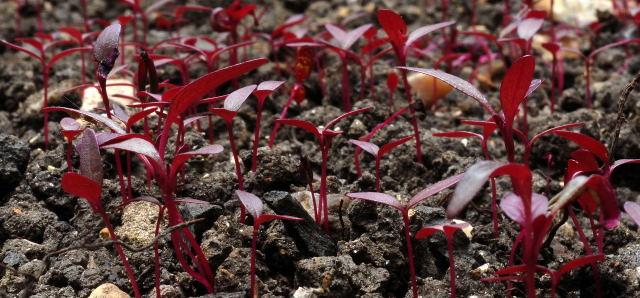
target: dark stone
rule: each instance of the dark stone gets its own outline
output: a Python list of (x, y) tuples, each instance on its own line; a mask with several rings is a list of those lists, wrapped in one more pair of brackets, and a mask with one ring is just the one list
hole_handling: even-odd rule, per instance
[(29, 148), (27, 143), (14, 136), (10, 135), (0, 134), (0, 198), (3, 197), (15, 189), (15, 188), (23, 178), (26, 167), (29, 161)]
[(224, 212), (222, 207), (218, 205), (210, 204), (202, 204), (184, 203), (179, 205), (180, 212), (186, 221), (192, 220), (197, 218), (201, 218), (206, 219), (193, 225), (191, 229), (192, 229), (195, 235), (201, 235), (210, 227), (210, 223), (216, 221)]
[(285, 221), (284, 224), (289, 236), (293, 237), (300, 252), (305, 256), (326, 256), (335, 255), (337, 250), (336, 244), (332, 241), (330, 237), (323, 232), (301, 205), (290, 196), (289, 193), (280, 191), (273, 191), (265, 194), (263, 198), (269, 207), (277, 214), (299, 217), (305, 219), (302, 221)]

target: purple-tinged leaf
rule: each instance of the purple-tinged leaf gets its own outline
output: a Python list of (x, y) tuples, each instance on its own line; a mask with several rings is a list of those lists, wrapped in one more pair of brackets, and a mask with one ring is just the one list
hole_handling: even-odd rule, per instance
[(118, 149), (135, 153), (143, 155), (148, 157), (155, 161), (159, 165), (163, 163), (161, 158), (156, 148), (151, 142), (147, 140), (141, 135), (128, 134), (117, 137), (109, 141), (102, 145), (102, 149)]
[(255, 85), (250, 85), (236, 90), (232, 92), (228, 95), (224, 101), (224, 109), (237, 112), (241, 106), (252, 93), (256, 89), (257, 85), (253, 84)]
[(528, 18), (518, 23), (517, 28), (517, 33), (519, 37), (525, 40), (529, 40), (539, 31), (542, 26), (544, 22), (544, 18)]
[(137, 122), (145, 118), (155, 111), (157, 111), (157, 108), (153, 107), (151, 108), (145, 109), (132, 115), (126, 121), (126, 125), (127, 129), (131, 129)]
[(103, 181), (103, 166), (99, 148), (95, 134), (92, 128), (85, 129), (82, 137), (79, 142), (77, 149), (79, 153), (80, 167), (80, 174), (94, 181), (101, 186)]
[(465, 131), (449, 131), (451, 132), (447, 132), (433, 133), (432, 136), (437, 137), (458, 138), (465, 138), (474, 137), (478, 138), (482, 141), (484, 139), (483, 135), (477, 133)]
[(73, 118), (65, 117), (60, 121), (61, 129), (64, 131), (80, 131), (82, 128), (81, 124), (74, 119)]
[[(520, 196), (513, 193), (508, 193), (500, 202), (500, 206), (503, 211), (507, 216), (521, 225), (525, 225), (525, 211), (523, 202)], [(542, 215), (546, 215), (548, 208), (549, 204), (548, 199), (544, 196), (533, 192), (531, 207), (532, 217), (535, 221), (535, 219)]]
[(253, 94), (257, 97), (260, 104), (264, 103), (264, 101), (269, 95), (280, 87), (284, 84), (284, 81), (264, 81), (259, 84), (258, 85), (254, 91)]
[(431, 236), (439, 232), (444, 233), (448, 238), (452, 236), (457, 230), (461, 230), (466, 228), (470, 225), (467, 223), (457, 223), (459, 224), (452, 223), (454, 224), (449, 224), (437, 225), (425, 227), (421, 229), (416, 233), (415, 238), (417, 240), (423, 239)]
[(424, 36), (430, 33), (455, 24), (455, 21), (446, 21), (448, 22), (443, 22), (435, 24), (423, 26), (411, 32), (404, 46), (404, 50), (405, 52), (418, 40)]
[(371, 28), (372, 24), (367, 24), (360, 26), (357, 28), (348, 32), (346, 32), (339, 28), (335, 26), (330, 24), (326, 24), (325, 27), (330, 34), (339, 42), (340, 48), (344, 50), (348, 50), (357, 40), (361, 38), (363, 34)]
[(529, 54), (516, 60), (507, 71), (501, 84), (500, 89), (500, 100), (503, 113), (504, 113), (506, 125), (510, 128), (516, 115), (520, 104), (524, 99), (533, 79), (535, 64), (535, 58)]
[(463, 174), (458, 174), (447, 178), (436, 183), (422, 190), (411, 198), (408, 204), (408, 208), (413, 208), (424, 200), (454, 185), (460, 181), (465, 173), (461, 173)]
[(101, 146), (105, 143), (117, 137), (121, 136), (123, 135), (119, 133), (105, 132), (99, 132), (97, 133), (96, 134), (96, 140), (98, 145)]
[(622, 165), (629, 164), (640, 164), (640, 159), (619, 159), (621, 160), (617, 160), (610, 166), (609, 171), (610, 174), (614, 172), (616, 168)]
[(543, 81), (539, 79), (535, 79), (533, 80), (532, 80), (530, 85), (525, 95), (525, 98), (529, 97), (542, 83)]
[(94, 58), (99, 65), (98, 72), (102, 79), (106, 79), (109, 73), (112, 69), (119, 54), (118, 48), (121, 29), (121, 25), (116, 23), (109, 26), (102, 31), (93, 45), (94, 51)]
[(261, 216), (263, 211), (263, 204), (260, 198), (251, 193), (245, 191), (237, 190), (235, 192), (241, 202), (248, 212), (250, 214), (253, 216), (254, 220), (258, 220)]
[(372, 143), (364, 141), (356, 140), (352, 139), (348, 142), (375, 156), (377, 156), (380, 148), (376, 145)]
[(453, 218), (462, 211), (462, 210), (475, 196), (490, 177), (495, 170), (505, 165), (505, 163), (494, 161), (479, 161), (468, 169), (464, 174), (457, 185), (453, 196), (447, 208), (446, 213), (449, 218)]
[(297, 14), (289, 17), (282, 25), (278, 26), (273, 30), (271, 34), (273, 37), (277, 37), (281, 35), (289, 28), (296, 25), (301, 23), (305, 20), (306, 16), (303, 14)]
[(393, 197), (389, 195), (383, 193), (373, 192), (359, 192), (357, 193), (347, 193), (346, 196), (356, 199), (360, 199), (369, 201), (386, 205), (395, 208), (399, 210), (404, 210), (405, 206)]
[(112, 108), (113, 114), (117, 119), (124, 123), (128, 122), (129, 116), (122, 107), (118, 104), (112, 104)]
[(48, 113), (52, 112), (61, 111), (66, 113), (72, 116), (80, 117), (85, 116), (84, 119), (90, 121), (94, 123), (106, 125), (109, 128), (116, 132), (121, 133), (125, 133), (125, 131), (122, 127), (112, 120), (102, 116), (95, 113), (84, 111), (63, 107), (48, 107), (41, 110), (44, 112), (48, 112)]
[(62, 176), (61, 187), (67, 193), (87, 200), (87, 201), (95, 213), (102, 209), (101, 194), (102, 189), (100, 184), (97, 183), (93, 180), (77, 173), (73, 172), (67, 172)]
[(434, 77), (450, 85), (454, 88), (476, 100), (486, 111), (492, 115), (498, 115), (491, 106), (484, 95), (471, 84), (467, 81), (455, 76), (439, 70), (433, 69), (428, 69), (412, 67), (398, 67), (398, 68), (421, 73)]
[(640, 226), (640, 205), (634, 202), (628, 201), (624, 203), (624, 209), (625, 211), (631, 218), (636, 224)]
[(393, 140), (390, 142), (381, 146), (380, 149), (378, 153), (381, 157), (395, 148), (409, 141), (410, 140), (414, 139), (414, 136), (407, 136), (399, 139)]

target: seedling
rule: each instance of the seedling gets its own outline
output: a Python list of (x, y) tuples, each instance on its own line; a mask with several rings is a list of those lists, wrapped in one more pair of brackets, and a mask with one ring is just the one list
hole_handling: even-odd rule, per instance
[(421, 229), (417, 232), (415, 236), (416, 240), (430, 237), (438, 232), (442, 232), (445, 236), (447, 243), (447, 249), (449, 261), (450, 285), (451, 292), (449, 297), (456, 297), (456, 292), (455, 281), (456, 277), (453, 251), (454, 247), (454, 235), (456, 231), (461, 230), (466, 228), (470, 225), (466, 223), (455, 224), (457, 223), (450, 223), (452, 224), (447, 224), (425, 227)]
[[(393, 48), (396, 58), (397, 65), (401, 67), (405, 67), (408, 53), (413, 44), (429, 33), (436, 31), (454, 24), (456, 22), (447, 22), (424, 26), (417, 29), (412, 32), (407, 36), (407, 28), (406, 24), (400, 15), (391, 10), (386, 9), (382, 9), (377, 12), (378, 21), (383, 28), (389, 38), (389, 41)], [(405, 96), (410, 107), (410, 115), (416, 141), (416, 158), (418, 163), (422, 163), (423, 159), (422, 154), (422, 149), (419, 130), (413, 106), (413, 99), (411, 89), (408, 82), (406, 69), (401, 68), (401, 75), (405, 92)]]
[(394, 140), (380, 147), (372, 143), (358, 140), (349, 140), (349, 142), (367, 152), (375, 156), (376, 182), (376, 191), (379, 192), (381, 191), (380, 184), (380, 161), (384, 154), (388, 153), (397, 147), (405, 143), (413, 138), (412, 136), (408, 136)]
[(61, 120), (60, 124), (62, 133), (64, 137), (67, 141), (67, 145), (66, 160), (68, 171), (73, 171), (72, 161), (73, 145), (73, 140), (82, 132), (82, 128), (80, 124), (73, 118), (66, 117)]
[(390, 71), (387, 76), (386, 84), (389, 92), (388, 105), (391, 109), (394, 105), (394, 100), (393, 100), (396, 89), (399, 82), (398, 74), (394, 71)]
[(624, 209), (636, 225), (640, 226), (640, 205), (636, 203), (631, 201), (627, 201), (624, 205)]
[[(78, 47), (83, 48), (85, 47), (85, 42), (88, 38), (92, 37), (98, 33), (96, 32), (91, 32), (83, 33), (75, 28), (71, 27), (63, 27), (58, 30), (59, 32), (63, 32), (69, 35), (77, 45)], [(81, 83), (84, 84), (86, 83), (86, 74), (85, 55), (84, 51), (79, 54), (81, 54)]]
[(341, 131), (337, 131), (330, 129), (337, 123), (345, 118), (359, 114), (369, 110), (371, 108), (362, 108), (345, 113), (330, 121), (323, 127), (317, 127), (310, 122), (304, 120), (294, 119), (277, 119), (276, 123), (293, 126), (303, 129), (312, 134), (313, 134), (317, 141), (322, 154), (322, 161), (320, 195), (319, 209), (322, 211), (321, 218), (322, 222), (317, 224), (322, 224), (325, 230), (329, 231), (328, 211), (327, 190), (327, 184), (326, 180), (327, 176), (327, 169), (328, 155), (331, 148), (333, 138), (341, 134)]
[(436, 183), (424, 189), (414, 196), (407, 202), (402, 202), (391, 196), (383, 193), (373, 192), (347, 193), (347, 196), (356, 199), (361, 199), (389, 206), (400, 211), (403, 221), (407, 250), (407, 254), (410, 272), (410, 280), (413, 297), (418, 297), (418, 292), (415, 269), (413, 257), (413, 252), (410, 227), (409, 210), (414, 208), (428, 198), (454, 185), (459, 182), (463, 174), (458, 174)]
[(85, 129), (78, 148), (80, 159), (80, 174), (71, 171), (64, 174), (61, 182), (61, 186), (64, 191), (72, 195), (85, 199), (89, 204), (94, 212), (100, 215), (109, 232), (111, 240), (115, 242), (114, 246), (119, 256), (132, 287), (135, 297), (141, 297), (134, 270), (131, 267), (123, 250), (121, 245), (117, 242), (115, 231), (103, 206), (101, 199), (103, 177), (102, 166), (102, 160), (94, 131), (91, 129)]
[(581, 51), (573, 49), (567, 48), (562, 48), (562, 50), (574, 53), (578, 55), (582, 59), (584, 63), (585, 87), (585, 100), (587, 107), (591, 108), (592, 104), (591, 83), (591, 75), (592, 67), (597, 55), (609, 49), (620, 46), (626, 45), (632, 43), (640, 43), (640, 38), (630, 38), (628, 39), (623, 39), (619, 41), (612, 43), (606, 45), (591, 51), (588, 55), (583, 54)]
[(244, 190), (244, 183), (242, 171), (242, 166), (239, 160), (238, 153), (233, 132), (233, 119), (237, 114), (241, 106), (248, 97), (253, 93), (257, 86), (258, 85), (250, 85), (239, 89), (229, 94), (225, 99), (223, 108), (211, 108), (210, 111), (219, 116), (224, 120), (227, 127), (229, 141), (234, 159), (237, 179), (240, 190)]
[[(48, 89), (50, 73), (56, 62), (72, 54), (79, 52), (86, 52), (91, 49), (87, 47), (80, 47), (67, 49), (54, 54), (50, 58), (45, 52), (56, 45), (61, 41), (51, 41), (49, 36), (44, 35), (46, 38), (42, 41), (38, 38), (17, 38), (16, 41), (30, 46), (31, 48), (19, 45), (0, 39), (0, 43), (10, 48), (24, 53), (36, 59), (40, 63), (41, 67), (43, 83), (43, 90), (44, 94), (43, 99), (43, 108), (48, 107), (49, 98), (48, 97)], [(44, 111), (44, 124), (43, 129), (44, 147), (47, 148), (48, 146), (49, 135), (48, 130), (48, 113)]]
[(285, 83), (282, 81), (265, 81), (260, 83), (253, 92), (253, 95), (257, 98), (256, 111), (256, 119), (254, 131), (254, 139), (252, 153), (252, 164), (251, 171), (256, 173), (257, 165), (257, 154), (258, 148), (260, 141), (260, 136), (262, 111), (267, 97)]
[[(372, 25), (368, 24), (363, 25), (351, 31), (347, 32), (336, 26), (331, 24), (326, 24), (325, 29), (329, 32), (333, 39), (337, 41), (337, 45), (325, 42), (330, 50), (334, 51), (339, 57), (341, 61), (341, 74), (342, 96), (342, 101), (343, 111), (350, 111), (352, 108), (350, 81), (348, 67), (348, 59), (355, 59), (361, 61), (356, 54), (351, 51), (350, 49), (363, 35)], [(365, 89), (364, 81), (361, 81), (361, 92)], [(360, 62), (360, 63), (361, 70), (365, 66)]]
[[(381, 123), (377, 124), (369, 133), (359, 138), (359, 141), (369, 142), (375, 135), (379, 131), (395, 120), (399, 116), (405, 113), (408, 109), (408, 106), (399, 110), (392, 115)], [(362, 148), (356, 146), (354, 154), (354, 164), (358, 177), (362, 176), (362, 172), (360, 164), (360, 155), (362, 152)]]
[(100, 90), (103, 102), (106, 112), (108, 118), (111, 118), (111, 111), (106, 88), (106, 80), (110, 71), (112, 70), (119, 54), (118, 46), (120, 37), (121, 25), (119, 24), (113, 24), (103, 30), (98, 37), (93, 46), (94, 48), (94, 59), (97, 64), (96, 69), (96, 73), (97, 79), (100, 85)]
[(240, 190), (236, 190), (236, 194), (240, 200), (242, 204), (253, 218), (253, 226), (252, 239), (251, 254), (250, 277), (250, 297), (258, 297), (258, 293), (256, 287), (255, 264), (257, 240), (259, 232), (260, 226), (264, 223), (277, 219), (282, 220), (299, 221), (304, 220), (301, 218), (283, 215), (267, 214), (263, 214), (263, 203), (258, 197), (248, 192)]

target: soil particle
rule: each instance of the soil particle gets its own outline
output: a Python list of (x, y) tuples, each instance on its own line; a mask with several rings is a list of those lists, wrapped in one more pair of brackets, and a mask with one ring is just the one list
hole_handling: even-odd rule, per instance
[(22, 193), (11, 197), (7, 203), (0, 207), (0, 236), (5, 239), (18, 238), (23, 238), (38, 243), (42, 241), (45, 228), (58, 220), (56, 214), (48, 210), (43, 202), (39, 201), (34, 197), (28, 194)]
[(130, 296), (121, 290), (115, 285), (110, 283), (106, 283), (101, 285), (92, 291), (89, 297), (90, 298), (129, 298)]
[(377, 268), (367, 264), (356, 265), (353, 261), (350, 256), (343, 256), (333, 257), (316, 257), (309, 259), (302, 260), (297, 263), (297, 268), (295, 280), (298, 287), (306, 287), (321, 288), (325, 293), (319, 293), (319, 297), (341, 297), (371, 293), (375, 293), (384, 289), (385, 285), (390, 282), (389, 274), (387, 270), (382, 268)]
[(141, 247), (150, 244), (154, 238), (155, 227), (158, 216), (158, 206), (149, 202), (133, 202), (125, 206), (122, 215), (122, 225), (116, 228), (116, 234), (121, 240), (130, 244), (136, 247)]
[(286, 229), (288, 235), (295, 239), (296, 245), (300, 251), (304, 256), (324, 256), (335, 255), (337, 248), (331, 238), (323, 232), (301, 205), (287, 192), (277, 191), (272, 191), (263, 196), (264, 201), (275, 213), (303, 218), (305, 220), (296, 222), (288, 221), (283, 223)]
[(16, 137), (11, 135), (0, 134), (0, 203), (8, 193), (14, 190), (23, 177), (29, 160), (29, 148), (27, 144)]

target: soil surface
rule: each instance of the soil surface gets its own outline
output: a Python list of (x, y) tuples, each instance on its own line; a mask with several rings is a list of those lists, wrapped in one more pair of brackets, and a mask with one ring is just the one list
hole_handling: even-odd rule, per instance
[[(385, 80), (394, 63), (390, 54), (373, 67), (373, 87), (353, 108), (372, 107), (371, 111), (340, 122), (336, 128), (344, 133), (335, 138), (329, 155), (328, 172), (331, 230), (328, 234), (313, 222), (309, 210), (308, 176), (300, 169), (304, 159), (311, 162), (314, 191), (319, 191), (321, 155), (313, 136), (301, 130), (283, 127), (272, 150), (262, 139), (257, 173), (249, 172), (255, 117), (255, 100), (247, 101), (233, 125), (245, 176), (245, 188), (265, 201), (266, 212), (303, 217), (303, 223), (273, 221), (263, 225), (258, 236), (257, 269), (259, 294), (268, 297), (410, 297), (409, 274), (401, 215), (396, 209), (347, 198), (344, 193), (375, 190), (374, 157), (362, 153), (363, 176), (358, 177), (353, 163), (354, 147), (347, 140), (357, 139), (393, 113), (385, 103), (389, 94)], [(104, 224), (85, 201), (66, 195), (60, 188), (61, 175), (66, 172), (65, 142), (60, 132), (61, 113), (50, 114), (50, 147), (43, 151), (41, 100), (43, 93), (39, 64), (28, 56), (0, 47), (0, 269), (0, 297), (88, 297), (97, 287), (110, 282), (126, 293), (133, 293), (113, 246), (102, 245)], [(175, 197), (189, 197), (207, 202), (211, 205), (184, 204), (179, 207), (185, 220), (205, 218), (191, 227), (215, 273), (216, 294), (209, 294), (178, 265), (168, 236), (160, 239), (162, 297), (248, 297), (252, 220), (239, 224), (239, 202), (234, 194), (237, 184), (223, 121), (214, 118), (215, 142), (225, 147), (224, 154), (190, 161)], [(474, 100), (455, 90), (431, 108), (415, 104), (424, 152), (424, 163), (416, 163), (413, 142), (399, 147), (381, 159), (382, 191), (406, 199), (435, 182), (463, 171), (483, 157), (479, 141), (432, 137), (432, 133), (464, 129), (463, 119), (484, 120), (486, 116)], [(536, 77), (546, 81), (528, 100), (530, 133), (577, 121), (585, 124), (578, 130), (606, 143), (612, 137), (619, 93), (640, 69), (640, 57), (634, 54), (627, 62), (624, 48), (614, 48), (599, 55), (594, 65), (592, 78), (593, 108), (584, 107), (585, 83), (581, 59), (565, 60), (565, 88), (558, 99), (557, 111), (549, 112), (549, 62), (537, 58)], [(507, 264), (518, 226), (501, 213), (499, 236), (493, 234), (491, 216), (491, 192), (488, 186), (458, 218), (473, 225), (470, 235), (460, 232), (455, 235), (456, 288), (459, 296), (506, 296), (506, 283), (482, 282)], [(323, 31), (324, 23), (348, 23), (347, 28), (375, 22), (375, 9), (388, 6), (401, 13), (411, 29), (440, 21), (439, 1), (316, 1), (284, 1), (273, 1), (256, 31), (269, 32), (293, 13), (306, 13), (305, 25), (313, 34)], [(640, 297), (640, 238), (635, 224), (625, 215), (620, 226), (604, 234), (605, 261), (598, 266), (605, 297)], [(103, 201), (120, 239), (138, 248), (152, 242), (158, 207), (141, 201), (122, 208), (113, 153), (104, 151), (105, 173)], [(336, 54), (325, 55), (325, 93), (321, 88), (316, 71), (305, 84), (307, 99), (291, 108), (288, 117), (307, 120), (320, 125), (341, 114), (340, 62)], [(440, 235), (413, 242), (420, 294), (426, 297), (449, 297), (449, 266), (445, 237)], [(569, 153), (578, 147), (552, 135), (534, 146), (531, 167), (534, 171), (534, 191), (552, 196), (560, 191)], [(543, 250), (538, 263), (553, 269), (585, 253), (573, 223), (562, 224), (550, 245)], [(66, 59), (54, 67), (50, 84), (51, 105), (79, 107), (80, 95), (63, 91), (80, 83), (79, 59)], [(613, 159), (640, 158), (640, 102), (633, 92), (625, 110), (626, 122), (622, 128), (618, 147), (611, 153)], [(411, 233), (425, 226), (443, 223), (446, 219), (444, 210), (453, 190), (446, 190), (411, 210)], [(83, 22), (78, 1), (46, 0), (42, 10), (46, 30)], [(590, 266), (565, 274), (557, 288), (559, 297), (591, 297), (596, 290)], [(619, 170), (612, 178), (620, 208), (625, 201), (640, 201), (640, 169), (630, 165)], [(145, 296), (155, 297), (152, 248), (136, 252), (126, 251)], [(597, 47), (637, 33), (606, 13), (598, 15), (606, 25), (593, 40)], [(502, 1), (480, 1), (477, 22), (496, 34), (502, 21)], [(289, 94), (281, 90), (269, 98), (263, 115), (262, 134), (268, 135)], [(371, 139), (378, 145), (411, 133), (409, 118), (403, 115)], [(112, 20), (129, 10), (117, 1), (89, 1), (89, 15)], [(13, 5), (0, 5), (0, 37), (12, 41), (16, 33)], [(194, 13), (179, 33), (185, 35), (211, 34), (207, 15)], [(157, 187), (146, 188), (143, 168), (134, 162), (134, 196), (159, 196)], [(277, 78), (272, 63), (239, 80), (241, 86)], [(457, 20), (459, 28), (467, 28), (470, 7), (452, 0), (448, 19)], [(480, 88), (494, 106), (499, 106), (498, 89), (504, 70), (494, 73), (493, 85), (483, 84)], [(20, 10), (23, 36), (36, 32), (35, 10), (28, 7)], [(207, 135), (190, 128), (185, 140), (193, 149), (207, 144)], [(491, 155), (505, 159), (504, 145), (498, 135), (489, 140)], [(161, 79), (180, 83), (179, 73), (169, 66), (158, 69)], [(167, 37), (166, 32), (152, 26), (148, 35), (150, 44)], [(546, 276), (538, 278), (539, 295), (547, 295), (551, 280)], [(357, 68), (353, 66), (351, 80), (355, 95), (361, 89)], [(395, 94), (396, 107), (406, 106), (401, 83)], [(207, 72), (202, 65), (193, 65), (189, 73), (193, 79)], [(509, 180), (498, 180), (498, 194), (511, 190)], [(430, 60), (410, 58), (409, 66), (430, 66)], [(218, 7), (220, 1), (200, 0), (192, 3)], [(512, 295), (523, 296), (524, 286), (515, 283)], [(258, 46), (247, 56), (258, 57), (267, 53)], [(590, 226), (587, 217), (580, 216), (582, 227)], [(552, 153), (551, 168), (545, 156)], [(589, 239), (593, 239), (590, 229), (584, 229)]]

